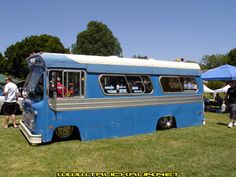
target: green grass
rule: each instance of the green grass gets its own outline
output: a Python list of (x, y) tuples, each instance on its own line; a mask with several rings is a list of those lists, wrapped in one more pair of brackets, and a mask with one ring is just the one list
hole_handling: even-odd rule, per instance
[[(0, 177), (6, 177), (26, 176), (29, 177), (40, 176), (45, 177), (56, 176), (56, 172), (177, 172), (180, 176), (193, 177), (214, 176), (220, 177), (227, 176), (236, 177), (236, 127), (232, 128), (227, 128), (228, 118), (228, 114), (212, 113), (206, 113), (207, 121), (205, 126), (174, 129), (166, 131), (160, 131), (149, 134), (130, 137), (92, 141), (79, 141), (75, 140), (71, 141), (59, 142), (34, 147), (29, 145), (19, 129), (10, 128), (6, 129), (0, 128)], [(0, 123), (3, 124), (4, 117), (0, 115)], [(18, 116), (18, 122), (22, 118)]]

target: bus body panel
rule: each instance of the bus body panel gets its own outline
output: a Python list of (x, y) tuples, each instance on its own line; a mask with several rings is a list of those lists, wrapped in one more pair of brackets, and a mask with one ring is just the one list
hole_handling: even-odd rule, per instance
[[(57, 127), (73, 126), (77, 128), (79, 132), (81, 140), (90, 140), (128, 136), (153, 132), (157, 130), (157, 125), (159, 120), (164, 117), (171, 117), (175, 119), (177, 128), (201, 125), (204, 118), (202, 97), (203, 89), (199, 66), (196, 64), (169, 62), (159, 62), (146, 60), (148, 66), (145, 66), (145, 60), (135, 60), (136, 64), (131, 61), (124, 63), (124, 59), (117, 62), (120, 58), (78, 56), (72, 55), (43, 53), (28, 58), (39, 57), (38, 65), (43, 68), (42, 76), (43, 80), (43, 96), (40, 100), (30, 101), (30, 104), (25, 103), (24, 109), (25, 113), (24, 120), (20, 123), (25, 127), (21, 129), (27, 137), (29, 141), (32, 137), (32, 143), (47, 142), (51, 141)], [(102, 88), (101, 77), (106, 74), (113, 76), (140, 75), (144, 74), (149, 76), (154, 90), (150, 93), (119, 95), (107, 95)], [(49, 95), (50, 90), (49, 85), (50, 85), (49, 70), (62, 70), (63, 77), (66, 78), (67, 71), (83, 71), (86, 75), (85, 80), (85, 97), (68, 97), (52, 99)], [(164, 92), (161, 83), (161, 78), (172, 76), (188, 76), (195, 79), (198, 88), (195, 92), (171, 93)], [(92, 60), (102, 58), (101, 64)], [(111, 59), (115, 64), (109, 63), (107, 59)], [(40, 135), (34, 142), (34, 135)], [(31, 125), (27, 119), (33, 120)], [(38, 67), (33, 65), (30, 70)], [(173, 63), (168, 69), (167, 65)], [(81, 72), (77, 75), (81, 78)], [(134, 59), (125, 59), (129, 61)], [(31, 133), (25, 133), (26, 130)]]
[[(49, 123), (49, 125), (53, 125), (54, 127), (69, 126), (75, 126), (79, 129), (81, 138), (83, 140), (92, 140), (104, 138), (110, 138), (128, 136), (139, 134), (150, 133), (156, 131), (157, 121), (158, 123), (159, 118), (167, 116), (175, 116), (177, 124), (177, 128), (181, 128), (185, 127), (202, 125), (203, 116), (201, 112), (197, 112), (196, 110), (200, 110), (203, 106), (199, 103), (194, 103), (192, 104), (183, 104), (179, 105), (175, 104), (173, 105), (147, 106), (143, 107), (121, 108), (85, 110), (75, 111), (71, 111), (57, 112), (53, 118)], [(52, 137), (53, 130), (51, 130), (51, 134), (49, 134), (46, 141), (50, 141)]]

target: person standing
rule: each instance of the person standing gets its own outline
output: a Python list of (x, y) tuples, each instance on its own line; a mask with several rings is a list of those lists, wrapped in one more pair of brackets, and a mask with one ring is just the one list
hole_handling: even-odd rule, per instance
[(5, 84), (3, 95), (5, 96), (3, 108), (4, 115), (6, 115), (5, 121), (4, 128), (8, 128), (9, 119), (11, 118), (11, 119), (13, 123), (14, 128), (17, 128), (16, 120), (15, 116), (17, 108), (17, 104), (18, 96), (19, 92), (17, 87), (12, 81), (11, 77), (7, 77), (5, 80), (6, 82), (6, 86)]
[(58, 76), (57, 81), (57, 89), (56, 87), (57, 93), (57, 97), (63, 97), (63, 94), (64, 88), (61, 82), (61, 80)]
[(236, 126), (236, 85), (235, 81), (232, 81), (229, 83), (230, 87), (227, 91), (226, 95), (225, 96), (225, 101), (228, 102), (228, 103), (230, 107), (230, 118), (231, 120), (229, 124), (228, 125), (229, 128), (233, 128), (231, 127)]

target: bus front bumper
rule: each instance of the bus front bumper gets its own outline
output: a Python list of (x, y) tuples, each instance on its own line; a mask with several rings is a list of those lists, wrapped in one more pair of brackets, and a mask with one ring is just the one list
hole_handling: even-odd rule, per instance
[(24, 121), (20, 121), (20, 128), (23, 133), (31, 144), (37, 144), (42, 143), (42, 136), (39, 134), (32, 134), (29, 130), (25, 125), (23, 122)]

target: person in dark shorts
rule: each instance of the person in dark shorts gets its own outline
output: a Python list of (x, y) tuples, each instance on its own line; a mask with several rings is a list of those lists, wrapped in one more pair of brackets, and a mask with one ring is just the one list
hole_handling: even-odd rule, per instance
[(5, 96), (4, 100), (3, 109), (4, 115), (6, 115), (5, 124), (4, 123), (4, 128), (8, 128), (9, 119), (11, 119), (13, 123), (14, 128), (18, 128), (17, 127), (15, 116), (17, 108), (17, 104), (18, 96), (19, 92), (17, 87), (12, 81), (11, 77), (7, 77), (5, 80), (6, 82), (6, 86), (5, 84), (3, 95)]
[(231, 120), (229, 124), (228, 125), (229, 128), (233, 128), (231, 127), (236, 126), (236, 82), (234, 81), (232, 81), (229, 83), (230, 87), (227, 91), (226, 95), (225, 96), (225, 101), (227, 101), (229, 103), (230, 107), (230, 118)]

